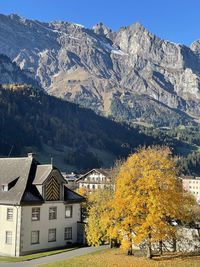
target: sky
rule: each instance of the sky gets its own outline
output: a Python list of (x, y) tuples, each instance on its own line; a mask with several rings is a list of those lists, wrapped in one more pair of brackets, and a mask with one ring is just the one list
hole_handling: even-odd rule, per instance
[(16, 13), (24, 17), (44, 21), (60, 20), (78, 23), (90, 28), (98, 22), (102, 22), (113, 30), (117, 30), (122, 26), (127, 26), (135, 22), (139, 22), (145, 26), (151, 32), (162, 38), (174, 42), (189, 45), (194, 41), (200, 38), (200, 0), (194, 0), (133, 0), (51, 0), (0, 0), (0, 13), (5, 14)]

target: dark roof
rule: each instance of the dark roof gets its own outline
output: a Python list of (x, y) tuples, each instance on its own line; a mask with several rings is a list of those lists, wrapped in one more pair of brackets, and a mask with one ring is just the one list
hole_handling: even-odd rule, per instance
[[(44, 199), (37, 189), (37, 184), (42, 185), (49, 176), (51, 172), (59, 172), (60, 176), (60, 180), (63, 185), (64, 179), (59, 170), (51, 165), (42, 165), (32, 157), (30, 155), (29, 157), (17, 158), (0, 158), (0, 204), (10, 204), (15, 205), (24, 204), (43, 203)], [(64, 186), (64, 202), (79, 202), (84, 201), (84, 198)], [(8, 187), (8, 191), (3, 191), (3, 187)]]
[(85, 201), (85, 198), (77, 193), (71, 190), (66, 186), (64, 186), (64, 201), (68, 203), (79, 203)]
[(105, 169), (99, 168), (101, 169), (93, 169), (82, 175), (81, 176), (81, 177), (76, 180), (77, 182), (85, 178), (86, 176), (95, 171), (96, 172), (100, 173), (107, 177), (109, 177), (111, 172), (111, 169)]

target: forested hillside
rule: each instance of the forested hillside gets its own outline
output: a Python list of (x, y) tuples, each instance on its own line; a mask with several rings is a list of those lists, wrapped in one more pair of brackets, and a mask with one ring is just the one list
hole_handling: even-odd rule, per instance
[[(141, 133), (136, 129), (132, 129), (97, 115), (93, 111), (81, 108), (76, 105), (48, 95), (41, 91), (34, 90), (32, 86), (12, 85), (6, 85), (0, 87), (0, 152), (2, 156), (7, 156), (11, 151), (11, 156), (18, 155), (22, 155), (29, 151), (38, 151), (38, 157), (45, 157), (47, 161), (52, 157), (59, 158), (59, 164), (62, 166), (70, 165), (83, 170), (94, 167), (98, 167), (112, 164), (116, 158), (125, 157), (138, 146), (143, 145), (147, 145), (153, 143), (154, 139)], [(104, 156), (108, 156), (109, 160)]]

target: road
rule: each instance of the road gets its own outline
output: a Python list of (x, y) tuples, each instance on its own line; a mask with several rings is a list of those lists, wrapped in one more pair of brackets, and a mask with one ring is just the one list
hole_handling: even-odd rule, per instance
[(51, 263), (62, 260), (70, 259), (74, 257), (79, 256), (85, 255), (90, 253), (106, 249), (109, 246), (102, 246), (97, 248), (93, 247), (88, 247), (80, 248), (70, 251), (57, 254), (44, 257), (27, 261), (19, 262), (10, 262), (8, 263), (0, 262), (0, 267), (34, 267), (39, 266), (45, 264)]

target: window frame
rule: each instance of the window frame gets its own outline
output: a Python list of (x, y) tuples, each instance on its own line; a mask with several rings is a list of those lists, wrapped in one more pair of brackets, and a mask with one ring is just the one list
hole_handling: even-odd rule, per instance
[[(40, 231), (38, 230), (34, 230), (32, 231), (31, 232), (31, 245), (39, 244), (40, 242), (39, 243), (40, 235)], [(33, 242), (33, 233), (37, 233), (37, 241)]]
[[(66, 205), (65, 208), (65, 218), (72, 218), (73, 216), (73, 205)], [(67, 216), (66, 212), (69, 207), (70, 209), (70, 214), (71, 215)]]
[[(64, 240), (70, 240), (74, 239), (72, 237), (72, 232), (73, 234), (72, 230), (73, 231), (72, 227), (65, 227), (64, 230)], [(70, 229), (70, 230), (68, 233), (67, 230), (68, 230)], [(69, 238), (67, 235), (69, 235), (70, 234)]]
[[(5, 231), (5, 244), (10, 245), (12, 245), (12, 231)], [(10, 233), (10, 237), (9, 235)]]
[[(50, 228), (48, 231), (48, 242), (56, 242), (56, 228)], [(54, 234), (54, 239), (50, 239), (50, 236), (53, 232)], [(50, 234), (50, 232), (51, 232), (51, 233)]]
[[(49, 207), (49, 220), (52, 220), (57, 219), (57, 207), (55, 206), (51, 206), (53, 207)], [(50, 211), (54, 209), (55, 209), (55, 211)], [(56, 215), (51, 215), (54, 214)]]
[[(32, 208), (31, 219), (33, 221), (40, 221), (40, 207), (34, 207)], [(37, 217), (36, 215), (37, 219), (32, 219), (34, 218), (33, 214), (37, 214), (37, 212), (33, 210), (38, 210), (39, 212), (38, 211), (38, 215)]]
[[(6, 216), (7, 220), (8, 221), (13, 221), (13, 208), (7, 208), (7, 218)], [(10, 214), (10, 212), (11, 212), (11, 213)]]

